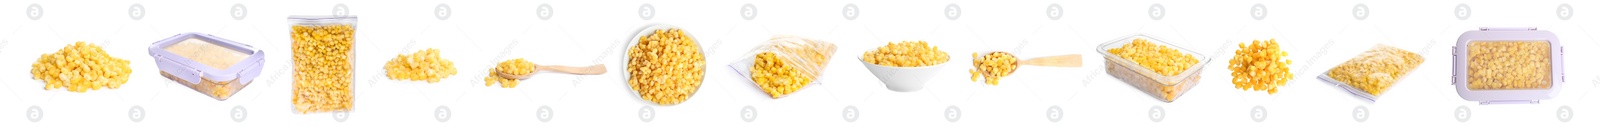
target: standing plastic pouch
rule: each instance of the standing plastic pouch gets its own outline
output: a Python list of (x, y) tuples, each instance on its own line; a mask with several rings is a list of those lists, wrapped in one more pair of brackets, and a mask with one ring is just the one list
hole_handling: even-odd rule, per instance
[[(770, 52), (785, 64), (792, 67), (802, 75), (812, 79), (806, 86), (820, 82), (821, 75), (836, 49), (835, 45), (831, 43), (819, 40), (789, 35), (777, 35), (753, 49), (738, 60), (727, 65), (753, 84), (759, 87), (759, 83), (752, 79), (752, 68), (757, 60), (757, 55), (763, 53)], [(781, 97), (789, 94), (783, 94)]]
[[(299, 88), (303, 85), (319, 85), (317, 84), (301, 84), (301, 80), (310, 80), (296, 78), (294, 82), (295, 89), (293, 94), (294, 104), (292, 108), (301, 113), (318, 112), (349, 111), (353, 107), (341, 107), (344, 106), (353, 106), (353, 90), (355, 74), (354, 70), (357, 59), (355, 55), (356, 45), (355, 37), (357, 17), (353, 16), (319, 15), (291, 15), (287, 19), (292, 31), (294, 27), (312, 27), (343, 26), (347, 27), (348, 31), (319, 30), (320, 31), (303, 31), (321, 34), (332, 34), (326, 32), (342, 32), (349, 35), (326, 38), (323, 39), (345, 39), (349, 41), (350, 47), (342, 49), (337, 47), (315, 47), (315, 50), (342, 50), (347, 53), (341, 57), (317, 58), (311, 59), (336, 60), (340, 60), (347, 61), (344, 72), (333, 72), (332, 74), (322, 73), (324, 77), (341, 78), (337, 80), (344, 80), (342, 87), (335, 86), (335, 88), (313, 89), (316, 90), (324, 90), (307, 93), (303, 93)], [(340, 68), (342, 67), (309, 67), (297, 65), (302, 61), (294, 61), (293, 71), (298, 71), (301, 69), (317, 69)], [(308, 99), (308, 97), (328, 97), (333, 100), (326, 100)], [(293, 56), (312, 55), (305, 52), (293, 52)], [(303, 43), (296, 40), (290, 40), (291, 47)], [(298, 35), (290, 35), (293, 39), (302, 37)], [(342, 89), (347, 91), (326, 91), (331, 89), (336, 90)], [(336, 85), (341, 82), (327, 83), (327, 84)], [(302, 105), (304, 102), (309, 102), (309, 105)], [(319, 107), (321, 106), (336, 106), (334, 107)], [(313, 42), (304, 42), (305, 43), (315, 43)], [(319, 74), (317, 73), (307, 73), (310, 74)]]

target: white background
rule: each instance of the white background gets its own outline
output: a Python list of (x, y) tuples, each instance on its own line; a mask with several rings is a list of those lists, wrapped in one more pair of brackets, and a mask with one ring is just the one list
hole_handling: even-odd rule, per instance
[[(1586, 99), (1598, 83), (1591, 57), (1600, 46), (1593, 40), (1596, 14), (1593, 1), (1246, 1), (792, 1), (355, 1), (331, 0), (220, 1), (9, 0), (0, 3), (0, 59), (0, 93), (0, 124), (7, 126), (585, 126), (1111, 126), (1187, 126), (1210, 125), (1283, 126), (1593, 126), (1596, 99)], [(1482, 105), (1460, 99), (1449, 82), (1450, 49), (1461, 32), (1489, 26), (1535, 27), (1555, 32), (1568, 50), (1567, 82), (1557, 97), (1538, 104)], [(359, 16), (354, 108), (346, 122), (335, 121), (330, 113), (298, 114), (291, 106), (287, 15), (328, 15), (336, 4), (348, 5), (351, 14)], [(678, 106), (658, 106), (639, 99), (620, 79), (620, 45), (642, 26), (659, 23), (681, 26), (697, 38), (708, 56), (707, 78), (697, 95)], [(148, 43), (183, 32), (207, 33), (263, 48), (269, 61), (257, 81), (226, 101), (216, 101), (160, 76), (146, 50)], [(1162, 102), (1104, 73), (1101, 55), (1092, 49), (1102, 43), (1138, 32), (1168, 39), (1183, 47), (1210, 54), (1199, 86), (1171, 103)], [(827, 40), (840, 46), (819, 83), (784, 98), (773, 100), (725, 66), (773, 34), (791, 34)], [(132, 61), (133, 78), (120, 89), (75, 93), (62, 90), (43, 91), (41, 81), (31, 79), (27, 68), (39, 54), (49, 53), (78, 40), (101, 44), (114, 56)], [(1388, 44), (1426, 55), (1428, 61), (1375, 102), (1361, 99), (1313, 77), (1375, 44)], [(951, 63), (923, 91), (889, 92), (855, 58), (862, 53), (890, 41), (925, 40), (952, 54)], [(1235, 44), (1256, 39), (1277, 39), (1290, 54), (1296, 78), (1276, 95), (1231, 88), (1226, 63)], [(996, 87), (968, 81), (966, 62), (973, 51), (1011, 51), (1024, 58), (1083, 53), (1086, 67), (1068, 68), (1024, 66)], [(515, 89), (481, 86), (485, 71), (496, 61), (524, 57), (537, 64), (566, 65), (607, 64), (611, 72), (594, 77), (541, 72)], [(382, 76), (382, 64), (394, 55), (438, 47), (460, 72), (439, 83), (388, 80)], [(1356, 21), (1351, 14), (1356, 3), (1369, 6), (1370, 18)], [(1452, 15), (1457, 4), (1469, 4), (1473, 15), (1461, 21)], [(1269, 12), (1263, 21), (1250, 18), (1252, 4), (1264, 4)], [(740, 17), (741, 6), (747, 3), (757, 6), (757, 17), (750, 21)], [(859, 19), (842, 19), (843, 6), (852, 3), (860, 8)], [(1557, 120), (1557, 107), (1568, 106), (1575, 110), (1571, 123)], [(229, 116), (234, 105), (247, 108), (247, 120), (235, 123)], [(1570, 4), (1575, 10), (1570, 21), (1557, 18), (1557, 5)], [(26, 118), (30, 105), (44, 108), (43, 120), (33, 123)], [(1251, 120), (1251, 107), (1264, 106), (1269, 115), (1263, 123)], [(1150, 19), (1147, 8), (1158, 3), (1167, 9), (1162, 20)], [(642, 20), (637, 12), (642, 4), (650, 4), (656, 9), (654, 19)], [(1056, 21), (1046, 17), (1046, 6), (1060, 3), (1063, 17)], [(248, 14), (242, 21), (229, 16), (233, 4), (246, 5)], [(147, 10), (139, 21), (129, 18), (128, 7), (139, 3)], [(1368, 121), (1354, 121), (1352, 110), (1359, 106), (1370, 108)], [(28, 19), (27, 6), (37, 3), (45, 10), (41, 19)], [(959, 4), (961, 18), (952, 20), (945, 18), (945, 5)], [(744, 106), (757, 108), (756, 120), (747, 123), (739, 117)], [(859, 119), (851, 123), (842, 119), (847, 105), (859, 108)], [(1467, 106), (1473, 113), (1467, 122), (1454, 119), (1457, 106)], [(443, 20), (433, 17), (438, 4), (449, 4), (451, 17)], [(553, 6), (553, 17), (542, 21), (537, 14), (540, 3)], [(1063, 108), (1060, 122), (1050, 122), (1046, 110), (1053, 105)], [(553, 108), (552, 120), (542, 123), (537, 116), (540, 105)], [(953, 123), (944, 119), (949, 106), (959, 107), (961, 118)], [(145, 109), (142, 121), (131, 121), (128, 110), (136, 105)], [(656, 112), (652, 121), (640, 121), (640, 107), (650, 107)], [(437, 121), (435, 107), (450, 107), (450, 120)], [(1163, 121), (1149, 119), (1152, 106), (1166, 109)]]

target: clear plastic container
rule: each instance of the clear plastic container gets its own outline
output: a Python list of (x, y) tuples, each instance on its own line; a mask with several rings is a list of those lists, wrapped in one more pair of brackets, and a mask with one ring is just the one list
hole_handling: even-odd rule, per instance
[(291, 28), (291, 45), (294, 76), (292, 101), (296, 110), (301, 113), (344, 111), (350, 110), (352, 103), (355, 57), (355, 35), (357, 16), (303, 16), (297, 15), (288, 17), (288, 21)]
[(1470, 101), (1477, 101), (1481, 104), (1518, 103), (1536, 103), (1540, 100), (1553, 98), (1560, 89), (1565, 79), (1564, 71), (1564, 52), (1559, 40), (1554, 33), (1533, 28), (1525, 27), (1521, 28), (1483, 28), (1462, 33), (1453, 49), (1453, 66), (1452, 85), (1456, 85), (1456, 90), (1463, 99)]
[[(1134, 34), (1110, 41), (1100, 45), (1097, 49), (1100, 53), (1104, 55), (1105, 60), (1106, 72), (1111, 75), (1146, 93), (1159, 100), (1167, 102), (1171, 102), (1196, 85), (1204, 64), (1209, 62), (1209, 57), (1189, 49), (1172, 45), (1169, 41), (1144, 34)], [(1164, 45), (1170, 48), (1174, 48), (1180, 52), (1194, 56), (1199, 61), (1185, 70), (1174, 76), (1167, 76), (1157, 73), (1153, 70), (1142, 66), (1132, 61), (1108, 52), (1111, 48), (1117, 48), (1130, 43), (1136, 39), (1144, 38), (1152, 43), (1159, 45)]]
[(201, 33), (182, 33), (156, 42), (149, 46), (149, 53), (154, 59), (163, 76), (220, 101), (228, 99), (232, 95), (252, 82), (259, 74), (264, 63), (264, 52), (249, 45)]
[[(759, 87), (761, 83), (759, 83), (752, 79), (752, 68), (757, 60), (756, 57), (760, 53), (771, 52), (780, 60), (788, 66), (793, 68), (803, 76), (811, 79), (811, 82), (804, 83), (808, 85), (820, 82), (820, 76), (833, 54), (837, 49), (835, 45), (831, 43), (815, 39), (789, 35), (776, 35), (744, 55), (740, 60), (728, 65), (743, 77)], [(779, 98), (787, 95), (791, 93), (770, 93), (773, 91), (766, 91), (770, 94), (780, 94), (773, 98)]]

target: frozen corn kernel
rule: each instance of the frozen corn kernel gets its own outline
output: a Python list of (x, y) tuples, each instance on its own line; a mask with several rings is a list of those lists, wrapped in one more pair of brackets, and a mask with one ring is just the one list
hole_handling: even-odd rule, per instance
[(520, 80), (518, 79), (511, 79), (505, 78), (502, 78), (498, 79), (500, 84), (501, 82), (501, 87), (504, 88), (514, 88), (519, 84)]
[(1181, 91), (1180, 87), (1178, 87), (1175, 85), (1163, 85), (1165, 86), (1160, 86), (1160, 90), (1162, 94), (1164, 99), (1169, 101), (1174, 100), (1177, 95), (1180, 95), (1176, 92)]
[(492, 69), (487, 72), (491, 73), (485, 77), (484, 82), (486, 87), (489, 86), (491, 86), (499, 80), (495, 80), (499, 78), (501, 78), (495, 74), (497, 70)]
[(104, 88), (116, 89), (126, 82), (131, 72), (129, 61), (111, 56), (99, 46), (80, 41), (60, 49), (54, 53), (43, 54), (32, 66), (33, 79), (42, 80), (46, 83), (44, 89), (48, 90), (64, 88), (71, 92), (83, 93), (89, 90), (96, 90)]
[(341, 111), (347, 111), (351, 109), (352, 60), (354, 53), (352, 52), (354, 29), (352, 25), (343, 24), (335, 25), (296, 25), (292, 27), (291, 37), (294, 41), (292, 45), (294, 68), (294, 92), (292, 100), (296, 109), (302, 113), (307, 113)]
[(977, 82), (981, 75), (977, 70), (969, 70), (969, 72), (971, 75), (971, 81), (976, 82)]
[(1524, 89), (1546, 89), (1550, 88), (1551, 59), (1549, 42), (1541, 41), (1481, 41), (1468, 43), (1468, 55), (1467, 68), (1469, 89), (1476, 90), (1501, 90)]
[(924, 41), (904, 41), (902, 42), (892, 42), (889, 44), (868, 52), (863, 55), (863, 60), (873, 64), (886, 66), (899, 67), (918, 67), (935, 65), (947, 62), (949, 58), (948, 54), (934, 46), (930, 46)]
[(1189, 54), (1182, 53), (1176, 49), (1163, 45), (1157, 45), (1142, 38), (1136, 38), (1132, 43), (1126, 44), (1120, 47), (1110, 49), (1107, 51), (1120, 57), (1131, 61), (1165, 76), (1174, 76), (1186, 70), (1192, 66), (1198, 63), (1198, 59)]
[(518, 58), (516, 59), (499, 62), (496, 67), (490, 70), (488, 76), (485, 80), (486, 86), (490, 86), (496, 83), (501, 83), (503, 88), (514, 88), (518, 83), (521, 79), (510, 79), (499, 76), (498, 73), (502, 71), (512, 75), (524, 75), (532, 73), (536, 70), (536, 65), (522, 58)]
[(439, 57), (439, 49), (428, 48), (430, 49), (423, 50), (410, 54), (402, 54), (392, 59), (385, 64), (385, 69), (389, 78), (399, 80), (422, 81), (426, 81), (430, 83), (436, 83), (440, 80), (448, 77), (457, 73), (455, 68), (453, 62)]
[(1288, 66), (1292, 62), (1284, 57), (1288, 55), (1285, 51), (1281, 50), (1275, 39), (1265, 41), (1255, 40), (1248, 44), (1244, 43), (1239, 43), (1239, 49), (1235, 51), (1235, 55), (1229, 62), (1229, 68), (1232, 72), (1233, 79), (1232, 81), (1236, 89), (1241, 89), (1257, 91), (1268, 91), (1269, 95), (1277, 93), (1279, 87), (1286, 86), (1288, 80), (1293, 80), (1293, 74), (1289, 72)]
[(697, 91), (701, 84), (704, 73), (705, 60), (697, 43), (680, 29), (663, 29), (655, 31), (651, 34), (640, 37), (634, 46), (628, 49), (628, 61), (627, 70), (629, 74), (628, 85), (637, 92), (642, 99), (662, 105), (673, 105), (683, 102), (691, 95)]
[(974, 52), (974, 60), (973, 62), (974, 70), (970, 70), (973, 74), (973, 80), (976, 81), (977, 77), (981, 76), (985, 78), (985, 83), (991, 85), (998, 85), (999, 81), (999, 78), (1008, 76), (1018, 68), (1018, 59), (1012, 54), (1004, 52), (990, 52), (989, 54), (983, 55), (979, 58), (978, 54)]

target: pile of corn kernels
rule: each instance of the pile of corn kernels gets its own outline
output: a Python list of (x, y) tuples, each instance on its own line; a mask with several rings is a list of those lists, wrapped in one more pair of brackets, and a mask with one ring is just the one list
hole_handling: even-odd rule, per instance
[(1395, 84), (1397, 80), (1404, 76), (1421, 64), (1424, 61), (1421, 55), (1401, 49), (1384, 45), (1378, 45), (1367, 51), (1360, 54), (1354, 58), (1339, 65), (1326, 72), (1328, 77), (1363, 91), (1373, 96), (1380, 96), (1385, 91)]
[(1278, 87), (1285, 86), (1287, 81), (1293, 79), (1293, 75), (1289, 71), (1288, 66), (1292, 61), (1285, 59), (1287, 53), (1281, 50), (1275, 39), (1265, 41), (1255, 40), (1248, 44), (1242, 43), (1238, 45), (1240, 49), (1236, 50), (1234, 58), (1230, 60), (1229, 68), (1232, 72), (1233, 79), (1232, 81), (1236, 88), (1257, 91), (1266, 91), (1270, 94), (1274, 94), (1278, 92)]
[(386, 63), (384, 67), (387, 72), (387, 76), (391, 79), (401, 80), (422, 81), (424, 80), (430, 83), (436, 83), (440, 80), (448, 77), (457, 73), (456, 67), (455, 69), (453, 62), (439, 57), (439, 50), (432, 48), (416, 52), (412, 54), (402, 54), (392, 59)]
[(1159, 74), (1167, 76), (1174, 76), (1186, 70), (1197, 63), (1199, 61), (1190, 54), (1183, 53), (1173, 48), (1170, 48), (1164, 45), (1157, 45), (1142, 38), (1137, 38), (1131, 43), (1123, 45), (1121, 47), (1109, 49), (1108, 52), (1133, 62), (1150, 69)]
[(69, 91), (81, 93), (91, 90), (98, 90), (104, 88), (115, 89), (126, 83), (131, 72), (128, 60), (112, 57), (99, 46), (80, 41), (62, 48), (54, 53), (42, 54), (32, 66), (33, 79), (42, 80), (46, 83), (44, 88), (48, 90), (64, 88)]
[(1468, 48), (1468, 60), (1467, 64), (1469, 89), (1478, 90), (1537, 89), (1550, 89), (1551, 58), (1550, 51), (1550, 44), (1546, 42), (1518, 41), (1499, 41), (1497, 42), (1470, 42)]
[(985, 55), (981, 55), (977, 53), (973, 53), (974, 60), (973, 65), (975, 69), (969, 71), (972, 75), (971, 81), (976, 82), (980, 76), (984, 77), (986, 84), (993, 85), (998, 85), (1000, 78), (1007, 76), (1017, 69), (1018, 65), (1018, 59), (1012, 54), (1004, 52), (991, 52)]
[(915, 67), (930, 66), (944, 63), (948, 61), (949, 57), (947, 53), (939, 49), (935, 46), (930, 46), (924, 41), (905, 41), (903, 42), (892, 42), (889, 44), (868, 52), (863, 55), (863, 59), (869, 63), (885, 66), (900, 67)]
[(512, 79), (506, 78), (499, 76), (498, 72), (505, 72), (512, 75), (524, 75), (532, 73), (536, 70), (536, 65), (522, 58), (516, 58), (518, 59), (509, 60), (498, 63), (496, 67), (491, 69), (488, 73), (490, 74), (485, 78), (485, 86), (491, 86), (495, 83), (500, 83), (502, 88), (512, 88), (516, 87), (519, 83), (520, 79)]
[(292, 45), (294, 68), (294, 91), (292, 100), (296, 109), (302, 113), (341, 111), (347, 111), (351, 109), (352, 60), (354, 53), (352, 52), (354, 31), (353, 26), (346, 24), (336, 25), (293, 25), (291, 36), (294, 41)]
[(628, 83), (633, 90), (637, 91), (642, 99), (662, 105), (673, 105), (681, 103), (697, 91), (701, 84), (704, 73), (705, 60), (698, 44), (683, 31), (679, 29), (656, 29), (652, 34), (646, 35), (637, 40), (637, 44), (628, 49), (628, 56), (627, 71), (629, 72)]

